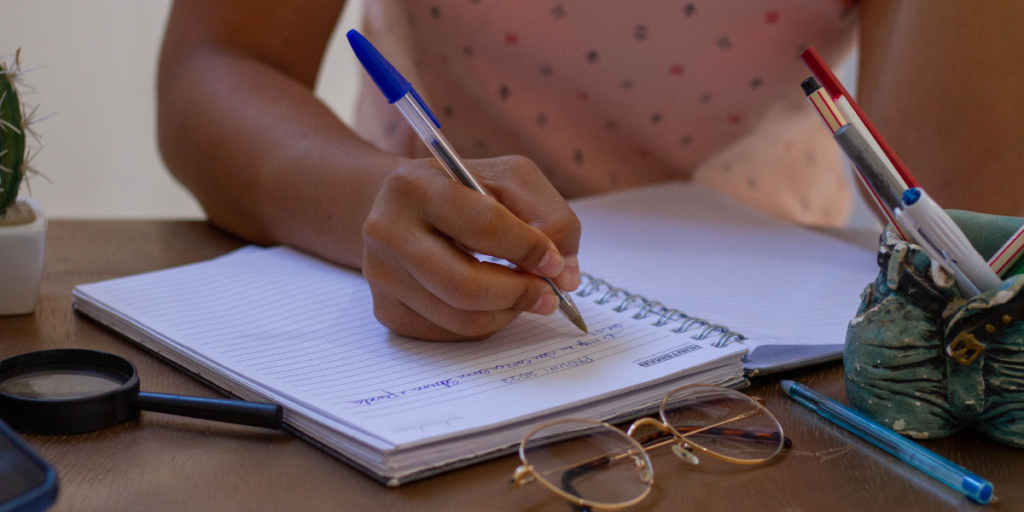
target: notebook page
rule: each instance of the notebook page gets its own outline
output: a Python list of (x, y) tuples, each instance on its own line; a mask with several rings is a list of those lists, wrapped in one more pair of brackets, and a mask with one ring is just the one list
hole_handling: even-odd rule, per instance
[(744, 347), (712, 348), (707, 341), (691, 340), (585, 300), (578, 304), (592, 332), (584, 336), (562, 317), (525, 315), (486, 341), (445, 343), (419, 341), (395, 335), (375, 321), (368, 286), (360, 275), (286, 248), (245, 248), (215, 260), (167, 270), (81, 286), (75, 292), (121, 314), (248, 381), (262, 383), (274, 393), (397, 446), (415, 444), (521, 419), (663, 379), (707, 362), (738, 356)]
[(613, 284), (698, 317), (729, 327), (751, 338), (746, 344), (753, 349), (760, 345), (843, 344), (848, 321), (853, 318), (860, 304), (860, 293), (879, 273), (874, 253), (785, 223), (737, 203), (714, 190), (700, 185), (673, 183), (572, 202), (572, 207), (584, 223), (580, 260), (582, 269)]

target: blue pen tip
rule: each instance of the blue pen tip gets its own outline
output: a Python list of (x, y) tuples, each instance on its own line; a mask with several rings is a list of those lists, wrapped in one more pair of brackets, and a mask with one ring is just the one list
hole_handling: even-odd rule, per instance
[(780, 380), (780, 385), (785, 393), (789, 396), (789, 391), (792, 386), (794, 382), (790, 380)]
[(346, 34), (348, 40), (354, 52), (361, 64), (390, 103), (394, 103), (411, 91), (411, 85), (379, 52), (368, 40), (357, 31), (353, 29)]
[(907, 190), (903, 193), (902, 200), (904, 204), (908, 206), (916, 203), (920, 199), (921, 195), (921, 189), (915, 187)]

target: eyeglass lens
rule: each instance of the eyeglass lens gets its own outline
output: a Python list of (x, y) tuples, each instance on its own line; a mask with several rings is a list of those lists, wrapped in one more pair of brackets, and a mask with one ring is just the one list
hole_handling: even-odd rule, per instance
[[(571, 420), (550, 425), (538, 431), (526, 441), (524, 452), (526, 462), (532, 466), (536, 474), (551, 486), (571, 496), (594, 503), (611, 505), (628, 502), (645, 494), (651, 485), (652, 473), (648, 457), (634, 441), (619, 430), (586, 422), (576, 422)], [(543, 439), (570, 429), (575, 430), (589, 430), (586, 435), (565, 441), (552, 443)]]
[(672, 427), (687, 440), (717, 454), (743, 461), (757, 461), (771, 458), (781, 450), (784, 440), (781, 428), (774, 418), (749, 397), (734, 390), (710, 386), (695, 386), (680, 389), (666, 399), (662, 417), (663, 421)]

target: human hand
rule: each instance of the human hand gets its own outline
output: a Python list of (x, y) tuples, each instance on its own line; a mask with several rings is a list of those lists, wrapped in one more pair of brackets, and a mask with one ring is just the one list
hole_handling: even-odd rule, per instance
[[(426, 340), (453, 340), (482, 339), (511, 322), (524, 311), (548, 316), (557, 310), (559, 300), (548, 284), (537, 276), (549, 277), (561, 290), (574, 291), (579, 285), (578, 246), (581, 226), (574, 213), (533, 162), (522, 156), (466, 161), (475, 178), (495, 197), (487, 197), (453, 180), (435, 159), (407, 160), (387, 178), (363, 227), (364, 248), (363, 273), (372, 290), (375, 317), (383, 324), (397, 333)], [(518, 266), (519, 270), (477, 261), (466, 249), (507, 260)]]

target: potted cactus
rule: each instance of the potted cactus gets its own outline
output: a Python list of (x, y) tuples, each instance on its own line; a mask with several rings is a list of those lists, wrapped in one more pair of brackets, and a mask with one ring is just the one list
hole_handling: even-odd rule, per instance
[(34, 310), (38, 299), (43, 266), (47, 220), (39, 201), (30, 198), (19, 200), (18, 194), (27, 174), (35, 173), (31, 166), (33, 155), (31, 148), (26, 146), (26, 134), (38, 141), (38, 135), (31, 128), (35, 111), (21, 102), (18, 86), (21, 82), (20, 53), (18, 49), (12, 66), (0, 61), (0, 315), (28, 314)]

